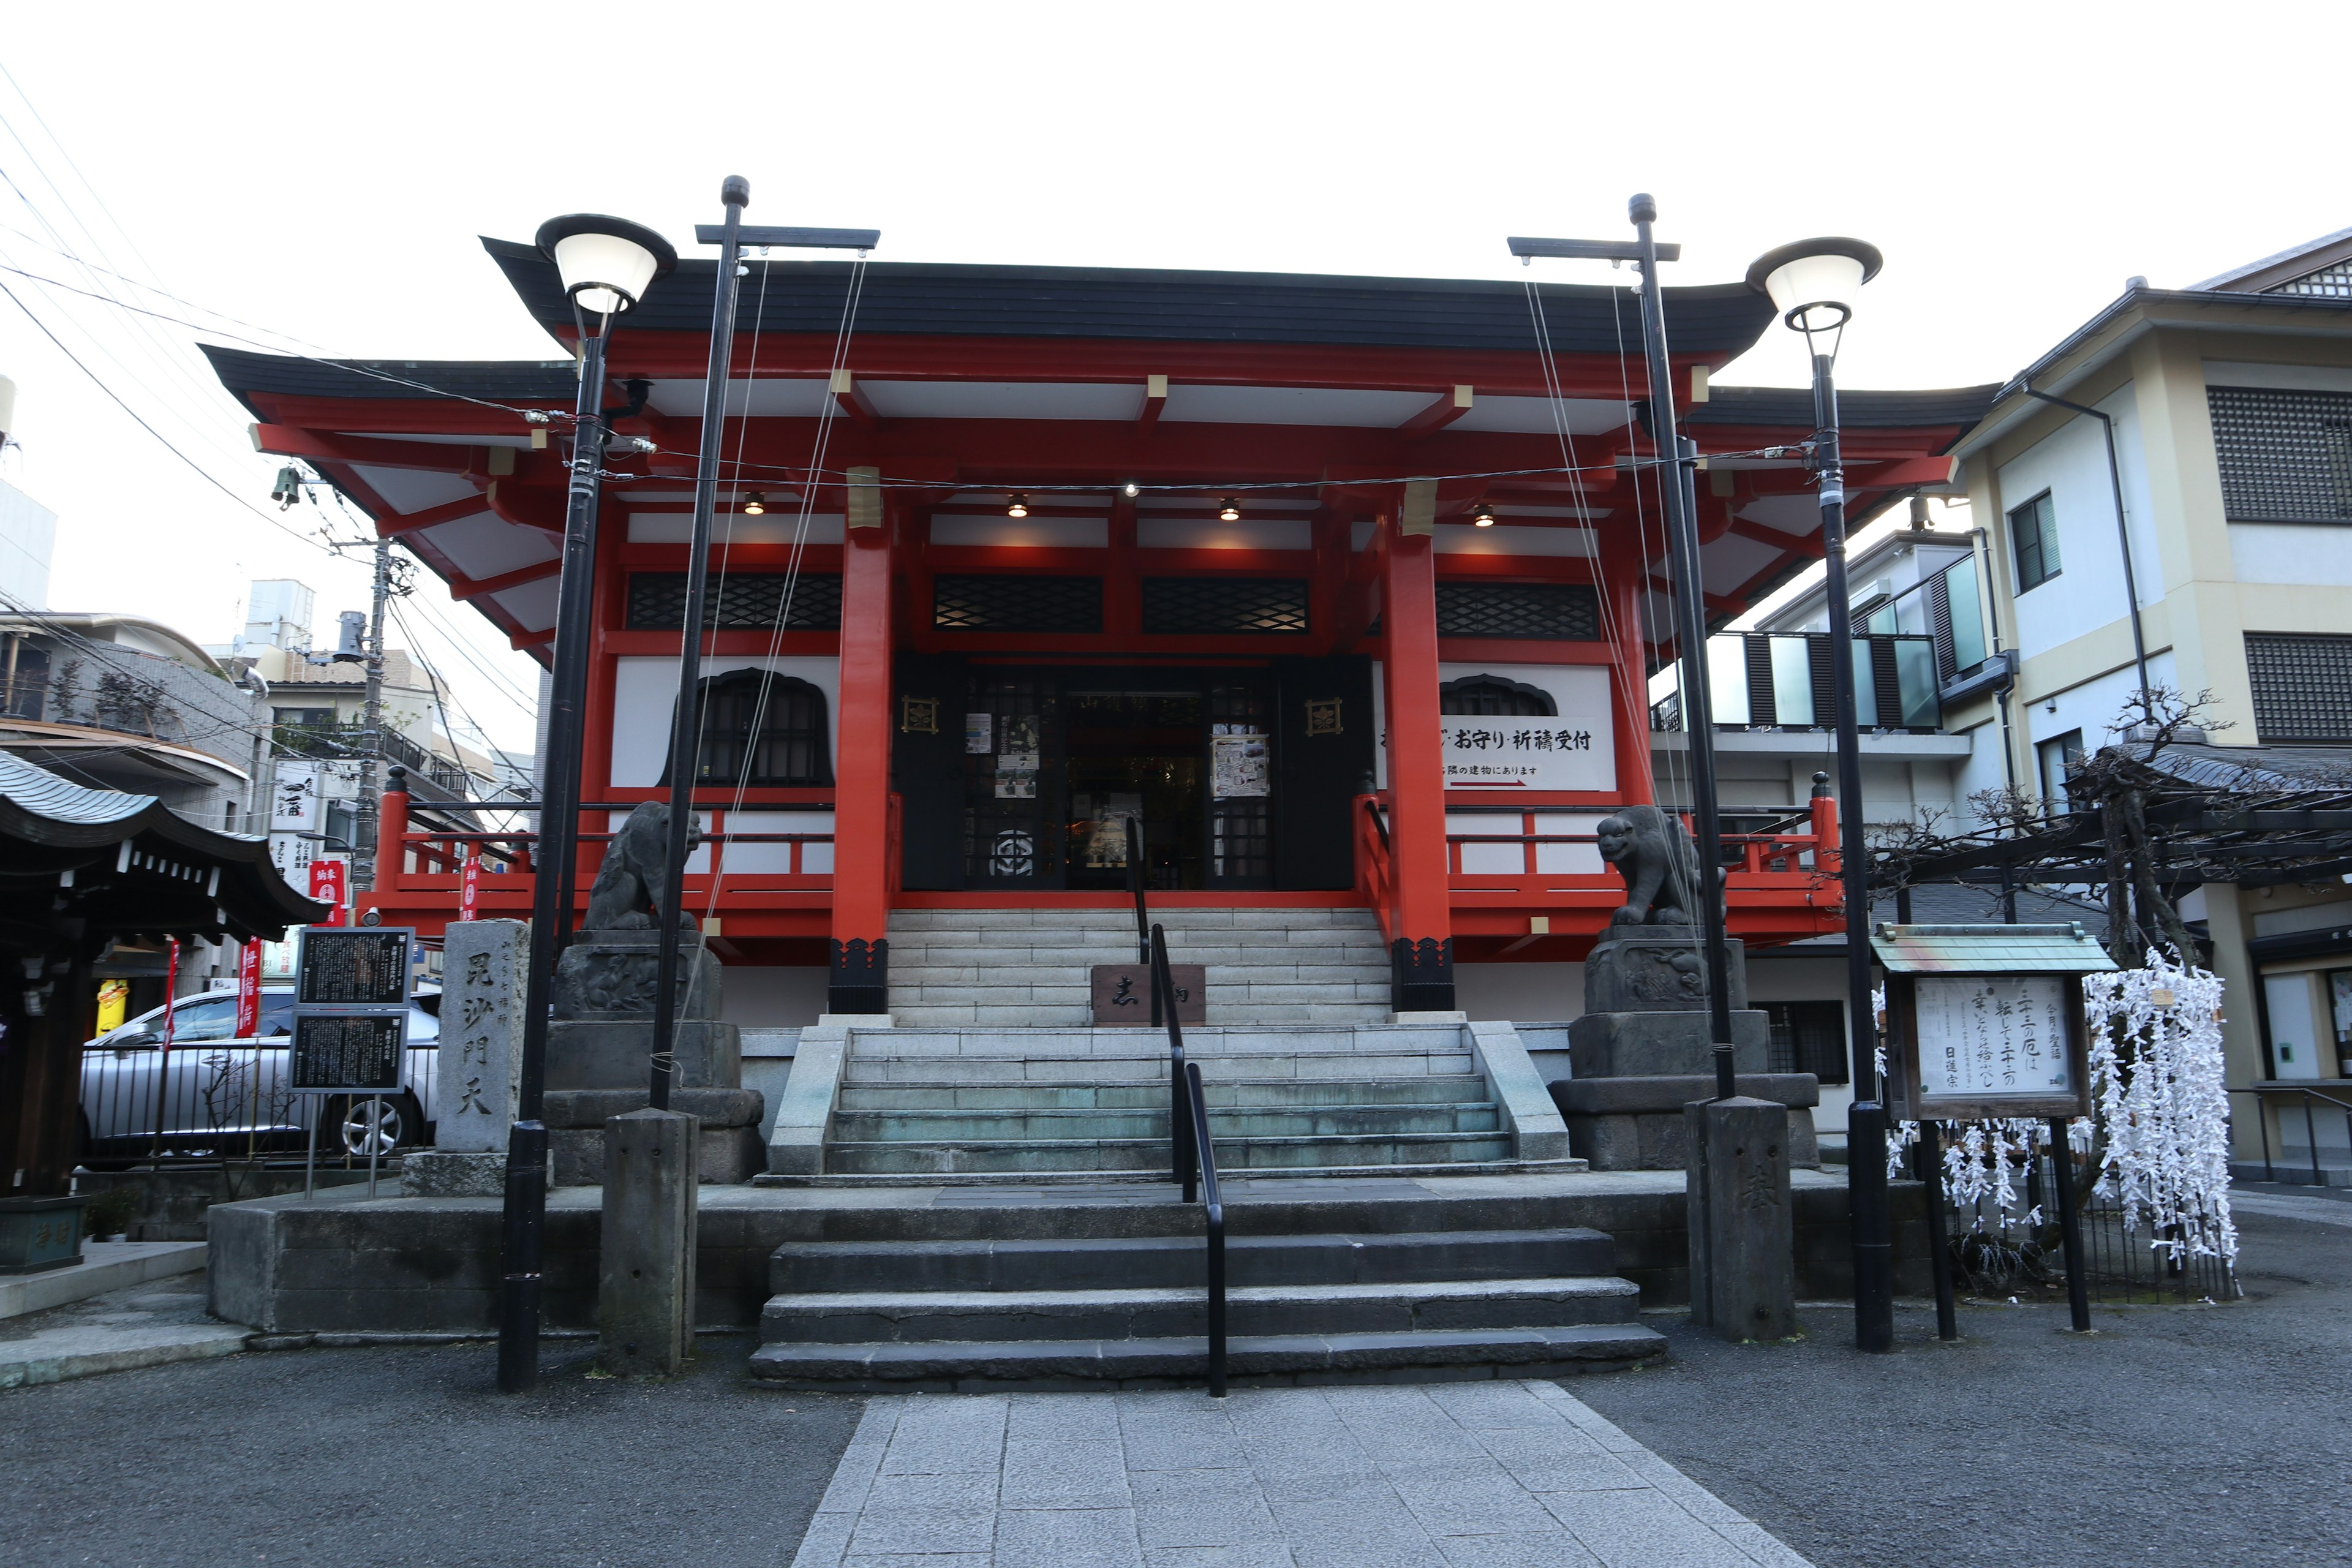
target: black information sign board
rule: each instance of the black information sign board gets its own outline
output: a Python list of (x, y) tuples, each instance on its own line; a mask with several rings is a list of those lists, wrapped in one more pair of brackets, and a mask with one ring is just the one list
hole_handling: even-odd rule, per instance
[(297, 1092), (378, 1093), (399, 1089), (407, 1019), (404, 1011), (387, 1013), (297, 1014), (290, 1050), (291, 1089)]
[(303, 927), (297, 965), (296, 1006), (403, 1008), (409, 994), (413, 928)]

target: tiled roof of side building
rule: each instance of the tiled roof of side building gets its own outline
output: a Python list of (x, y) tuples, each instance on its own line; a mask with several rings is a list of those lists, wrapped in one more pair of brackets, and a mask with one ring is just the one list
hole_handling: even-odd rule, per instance
[[(2000, 383), (1953, 389), (1880, 391), (1869, 390), (1840, 391), (1837, 408), (1841, 426), (1853, 428), (1894, 427), (1944, 425), (1972, 426), (1987, 412), (2000, 389)], [(1706, 402), (1693, 405), (1683, 417), (1688, 425), (1810, 426), (1813, 420), (1811, 392), (1808, 389), (1717, 385), (1712, 388)]]
[(225, 385), (241, 397), (248, 394), (341, 398), (403, 399), (453, 396), (531, 403), (572, 403), (579, 384), (572, 362), (427, 361), (374, 360), (327, 361), (255, 353), (205, 344), (200, 346)]
[[(1248, 272), (875, 262), (866, 266), (855, 328), (865, 333), (1436, 348), (1532, 353), (1537, 343), (1525, 286), (1521, 282)], [(798, 261), (759, 264), (740, 295), (741, 330), (832, 335), (841, 327), (853, 262)], [(1666, 289), (1667, 325), (1676, 353), (1716, 356), (1744, 352), (1771, 321), (1770, 302), (1741, 283)], [(1555, 352), (1641, 355), (1638, 302), (1627, 289), (1543, 283), (1536, 289)], [(717, 263), (695, 258), (651, 289), (629, 323), (637, 330), (708, 333)], [(551, 330), (570, 327), (572, 318), (552, 266), (532, 246), (486, 238), (482, 242), (535, 318)]]

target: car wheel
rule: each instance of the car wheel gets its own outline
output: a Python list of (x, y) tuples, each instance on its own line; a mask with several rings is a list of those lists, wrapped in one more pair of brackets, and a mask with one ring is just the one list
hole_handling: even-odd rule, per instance
[(364, 1161), (373, 1153), (381, 1158), (420, 1142), (423, 1129), (421, 1111), (413, 1098), (404, 1093), (381, 1097), (348, 1097), (331, 1102), (331, 1119), (322, 1129), (322, 1152)]

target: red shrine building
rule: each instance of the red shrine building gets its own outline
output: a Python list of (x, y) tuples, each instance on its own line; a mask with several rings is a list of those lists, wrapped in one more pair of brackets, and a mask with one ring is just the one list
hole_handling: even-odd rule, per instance
[[(1666, 289), (1673, 385), (1647, 385), (1635, 296), (1618, 288), (1267, 274), (752, 260), (744, 278), (706, 618), (699, 848), (685, 897), (742, 995), (772, 997), (771, 1024), (892, 1008), (891, 934), (924, 910), (1125, 908), (1128, 818), (1139, 818), (1154, 909), (1357, 910), (1389, 952), (1394, 1011), (1447, 1011), (1468, 965), (1580, 959), (1622, 900), (1594, 830), (1617, 807), (1678, 797), (1654, 773), (1650, 675), (1675, 654), (1651, 405), (1667, 396), (1704, 457), (1696, 482), (1708, 620), (1729, 619), (1822, 552), (1810, 476), (1790, 447), (1811, 435), (1808, 393), (1708, 385), (1774, 322), (1769, 301), (1741, 284)], [(257, 446), (312, 465), (523, 649), (551, 659), (575, 377), (572, 363), (312, 362), (214, 349), (217, 374), (255, 416)], [(615, 325), (608, 359), (614, 444), (603, 480), (586, 720), (579, 904), (618, 814), (665, 794), (715, 263), (687, 260)], [(533, 871), (527, 837), (490, 812), (455, 815), (394, 792), (381, 813), (377, 885), (358, 896), (363, 916), (435, 934), (458, 913), (462, 856), (481, 845), (478, 915), (527, 917)], [(1730, 931), (1755, 945), (1837, 930), (1834, 803), (1821, 797), (1727, 843)], [(1847, 393), (1843, 403), (1849, 499), (1855, 520), (1951, 475), (1947, 450), (1974, 416), (1948, 394)], [(575, 325), (553, 267), (529, 245), (485, 242), (523, 308), (568, 349)]]

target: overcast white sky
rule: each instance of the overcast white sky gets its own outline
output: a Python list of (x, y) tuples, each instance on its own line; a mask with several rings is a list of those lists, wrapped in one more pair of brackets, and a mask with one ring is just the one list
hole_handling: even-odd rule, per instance
[[(751, 179), (754, 221), (880, 226), (883, 259), (1220, 268), (1515, 279), (1507, 233), (1620, 237), (1630, 192), (1656, 193), (1663, 235), (1685, 247), (1670, 281), (1729, 281), (1763, 248), (1815, 232), (1864, 236), (1889, 258), (1848, 336), (1841, 374), (1848, 386), (1940, 386), (2003, 379), (2116, 294), (2127, 274), (2176, 287), (2346, 225), (2341, 73), (2352, 13), (2305, 7), (2288, 28), (2219, 24), (2208, 5), (716, 5), (14, 6), (0, 44), (0, 263), (71, 278), (54, 244), (260, 329), (247, 335), (352, 355), (545, 358), (553, 353), (480, 251), (478, 234), (526, 238), (545, 216), (582, 208), (624, 213), (686, 241), (729, 172)], [(293, 540), (173, 458), (0, 297), (0, 369), (20, 384), (17, 437), (0, 471), (62, 515), (52, 606), (146, 613), (215, 642), (236, 629), (249, 577), (297, 575), (320, 591), (320, 621), (364, 604), (364, 573)], [(0, 274), (112, 389), (237, 497), (264, 510), (277, 462), (250, 453), (243, 414), (204, 374), (189, 331)], [(527, 746), (532, 666), (432, 584), (415, 639), (500, 742)], [(1775, 332), (1724, 380), (1792, 384), (1803, 371), (1794, 340)], [(1547, 277), (1601, 281), (1606, 265), (1549, 263)]]

